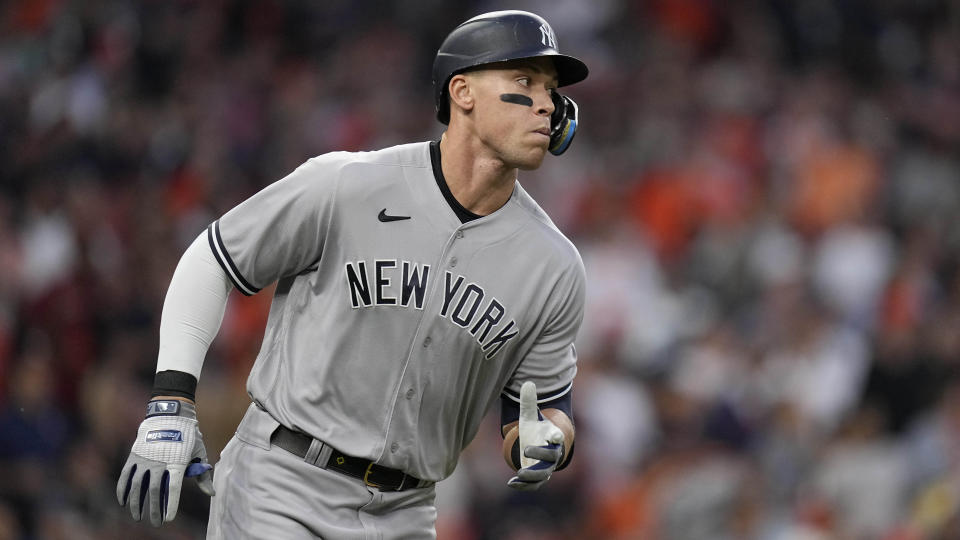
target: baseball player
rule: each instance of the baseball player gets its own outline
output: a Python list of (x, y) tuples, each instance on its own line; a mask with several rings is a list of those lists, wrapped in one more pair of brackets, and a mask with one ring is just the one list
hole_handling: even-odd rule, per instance
[[(501, 401), (505, 460), (517, 471), (507, 485), (520, 490), (537, 489), (570, 460), (574, 445), (570, 395), (576, 368), (574, 340), (582, 319), (585, 277), (579, 253), (517, 182), (517, 171), (539, 168), (547, 152), (563, 154), (576, 132), (577, 104), (556, 89), (585, 79), (589, 71), (582, 61), (559, 53), (553, 30), (543, 18), (523, 11), (500, 11), (474, 17), (454, 29), (439, 48), (433, 69), (437, 118), (448, 127), (440, 139), (360, 153), (334, 152), (314, 158), (215, 220), (184, 253), (171, 280), (161, 317), (159, 357), (152, 398), (117, 485), (117, 497), (137, 521), (147, 517), (154, 526), (175, 519), (183, 477), (195, 477), (212, 500), (207, 538), (435, 538), (435, 483), (451, 474), (490, 406)], [(218, 330), (230, 289), (251, 295), (277, 281), (261, 349), (246, 384), (252, 403), (218, 461), (215, 480), (197, 424), (195, 391), (206, 350)]]

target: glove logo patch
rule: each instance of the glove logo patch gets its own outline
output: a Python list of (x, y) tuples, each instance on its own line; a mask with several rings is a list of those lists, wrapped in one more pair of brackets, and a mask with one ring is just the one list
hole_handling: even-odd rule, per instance
[(154, 442), (183, 442), (182, 432), (178, 430), (154, 430), (148, 432), (146, 435), (145, 441), (149, 443)]
[(148, 403), (147, 412), (147, 417), (158, 415), (175, 415), (179, 414), (180, 408), (180, 403), (174, 399), (170, 401), (152, 401)]

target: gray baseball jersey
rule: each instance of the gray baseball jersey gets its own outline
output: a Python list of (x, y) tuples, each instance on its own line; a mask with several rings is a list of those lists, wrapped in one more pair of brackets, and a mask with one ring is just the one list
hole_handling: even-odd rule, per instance
[(576, 370), (574, 340), (583, 314), (585, 278), (580, 254), (518, 183), (508, 203), (492, 214), (462, 224), (438, 188), (439, 162), (431, 157), (430, 143), (422, 142), (362, 153), (335, 152), (314, 158), (225, 214), (207, 229), (211, 248), (238, 290), (248, 295), (278, 281), (261, 349), (248, 381), (248, 394), (282, 424), (325, 441), (346, 454), (366, 458), (426, 480), (442, 480), (454, 470), (460, 452), (474, 436), (485, 413), (502, 393), (517, 395), (523, 380), (534, 380), (544, 402), (569, 392)]

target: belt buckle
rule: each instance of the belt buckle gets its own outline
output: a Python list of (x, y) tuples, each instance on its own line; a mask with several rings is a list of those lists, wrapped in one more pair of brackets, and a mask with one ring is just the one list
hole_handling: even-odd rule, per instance
[(367, 486), (375, 488), (382, 491), (382, 486), (376, 483), (369, 480), (368, 478), (374, 465), (373, 461), (368, 463), (365, 473), (364, 472), (363, 481)]
[(377, 489), (382, 492), (387, 491), (402, 491), (407, 475), (402, 475), (400, 484), (396, 487), (386, 486), (369, 480), (369, 476), (375, 463), (371, 461), (367, 467), (363, 477), (363, 481), (365, 485)]

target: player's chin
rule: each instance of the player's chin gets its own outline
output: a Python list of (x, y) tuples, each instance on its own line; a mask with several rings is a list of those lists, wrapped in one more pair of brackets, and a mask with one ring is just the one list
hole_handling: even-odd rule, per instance
[(521, 170), (531, 170), (539, 168), (542, 164), (547, 152), (547, 147), (538, 145), (530, 148), (530, 150), (524, 153), (524, 155), (518, 157), (517, 168)]

